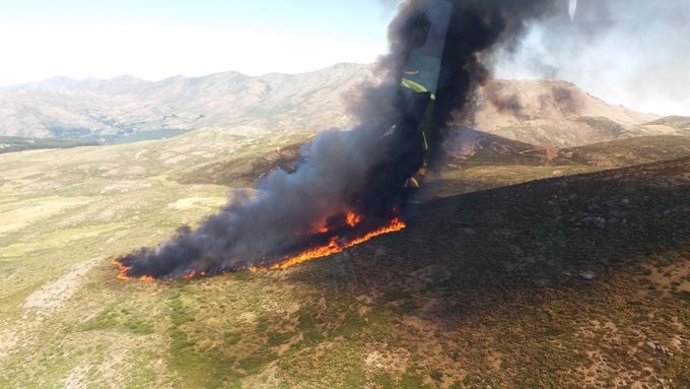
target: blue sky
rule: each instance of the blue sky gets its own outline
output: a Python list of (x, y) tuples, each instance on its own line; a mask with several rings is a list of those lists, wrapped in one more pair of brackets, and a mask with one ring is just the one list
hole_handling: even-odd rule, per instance
[(121, 0), (117, 1), (53, 0), (30, 0), (16, 1), (0, 0), (0, 85), (34, 81), (60, 75), (78, 78), (95, 77), (110, 77), (122, 74), (131, 74), (145, 79), (156, 80), (178, 74), (196, 76), (222, 71), (235, 70), (254, 75), (272, 72), (294, 73), (318, 69), (339, 62), (371, 62), (386, 50), (386, 27), (395, 10), (390, 1), (364, 0), (256, 0), (203, 0), (191, 1), (169, 0)]

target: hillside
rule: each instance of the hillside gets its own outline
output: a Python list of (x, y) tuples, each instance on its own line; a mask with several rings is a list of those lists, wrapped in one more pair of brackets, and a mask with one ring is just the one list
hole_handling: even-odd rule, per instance
[(552, 163), (554, 159), (558, 157), (559, 152), (557, 148), (545, 147), (514, 140), (465, 127), (446, 129), (443, 146), (446, 163), (454, 165), (473, 163), (485, 163), (519, 165), (542, 165)]
[[(532, 145), (467, 128), (455, 128), (448, 131), (443, 147), (445, 151), (440, 164), (427, 175), (426, 182), (418, 198), (429, 199), (489, 189), (541, 179), (587, 173), (648, 163), (690, 157), (690, 136), (645, 136), (600, 143), (579, 147), (562, 149)], [(203, 163), (182, 167), (171, 173), (170, 178), (182, 184), (206, 184), (232, 186), (237, 185), (252, 186), (255, 181), (268, 171), (279, 168), (289, 172), (294, 169), (301, 159), (300, 148), (310, 138), (308, 134), (303, 137), (289, 138), (275, 147), (254, 149), (248, 154), (232, 154)]]
[(495, 188), (506, 185), (547, 178), (579, 174), (668, 160), (690, 157), (690, 137), (670, 135), (654, 136), (643, 136), (617, 140), (570, 148), (560, 148), (539, 146), (513, 140), (467, 128), (449, 129), (444, 145), (445, 156), (442, 160), (442, 164), (429, 176), (421, 194), (422, 198), (434, 198)]
[(654, 115), (638, 113), (619, 106), (612, 106), (597, 98), (586, 93), (571, 83), (560, 81), (530, 80), (493, 80), (481, 88), (476, 104), (478, 109), (474, 119), (474, 127), (486, 132), (529, 143), (550, 147), (571, 147), (623, 138), (646, 135), (672, 135), (689, 134), (683, 130), (666, 127), (644, 125), (656, 119)]
[[(408, 211), (408, 230), (367, 243), (341, 254), (282, 272), (240, 273), (196, 281), (152, 284), (119, 282), (110, 257), (165, 240), (182, 223), (194, 224), (226, 203), (229, 187), (199, 183), (180, 183), (175, 177), (230, 155), (259, 161), (256, 170), (279, 147), (287, 149), (305, 139), (240, 137), (223, 132), (193, 131), (173, 139), (122, 145), (0, 154), (0, 321), (0, 387), (195, 387), (310, 388), (326, 383), (331, 387), (409, 388), (544, 387), (625, 387), (635, 381), (653, 387), (661, 382), (678, 388), (690, 384), (689, 276), (690, 160), (686, 159), (579, 176), (558, 178), (458, 196), (449, 192), (443, 199), (421, 202)], [(537, 166), (504, 164), (525, 179)], [(242, 173), (229, 191), (242, 188)]]
[(444, 145), (446, 168), (476, 165), (516, 165), (551, 166), (580, 164), (595, 166), (601, 168), (617, 168), (680, 158), (690, 156), (690, 136), (670, 135), (640, 136), (590, 144), (578, 147), (560, 148), (540, 146), (510, 139), (468, 128), (452, 128), (447, 131)]
[[(670, 388), (688, 386), (689, 328), (676, 325), (686, 313), (690, 286), (687, 206), (690, 193), (690, 159), (686, 159), (581, 176), (561, 178), (445, 199), (422, 205), (406, 237), (390, 244), (404, 245), (390, 254), (395, 259), (387, 263), (386, 278), (400, 294), (410, 296), (402, 305), (416, 307), (403, 313), (403, 319), (415, 316), (427, 325), (415, 334), (432, 331), (425, 339), (439, 339), (444, 346), (453, 339), (462, 339), (456, 347), (457, 357), (430, 366), (453, 366), (466, 373), (468, 364), (475, 366), (463, 386), (524, 387), (621, 387), (668, 382)], [(369, 281), (381, 271), (372, 270), (361, 277)], [(415, 283), (415, 274), (427, 276)], [(433, 216), (442, 214), (442, 224)]]
[(27, 150), (42, 149), (53, 149), (77, 147), (80, 146), (95, 145), (95, 142), (89, 142), (55, 138), (36, 138), (10, 137), (0, 136), (0, 154), (5, 153)]
[(220, 73), (197, 78), (174, 77), (157, 82), (149, 82), (126, 76), (105, 80), (77, 80), (58, 78), (39, 83), (18, 86), (0, 91), (0, 135), (34, 137), (99, 138), (105, 136), (128, 136), (142, 132), (156, 131), (189, 130), (204, 128), (240, 129), (250, 127), (264, 132), (301, 131), (315, 132), (329, 127), (349, 127), (352, 119), (347, 117), (344, 96), (369, 75), (369, 68), (359, 65), (341, 64), (319, 71), (297, 75), (275, 74), (253, 77), (234, 72)]
[[(275, 74), (253, 77), (233, 72), (220, 73), (198, 78), (174, 77), (156, 82), (150, 82), (127, 76), (106, 80), (55, 78), (43, 82), (0, 89), (0, 136), (51, 137), (113, 142), (120, 140), (153, 139), (200, 128), (213, 128), (242, 133), (248, 129), (263, 133), (293, 131), (314, 133), (330, 127), (349, 128), (355, 121), (347, 112), (348, 99), (354, 99), (360, 83), (372, 77), (371, 65), (341, 64), (315, 72), (293, 75)], [(470, 126), (485, 132), (527, 143), (548, 147), (574, 147), (592, 143), (645, 135), (688, 135), (687, 120), (679, 117), (660, 119), (653, 115), (637, 113), (620, 106), (612, 106), (586, 93), (573, 84), (557, 81), (493, 80), (481, 88), (474, 105), (477, 111)]]
[[(539, 146), (502, 137), (468, 128), (459, 127), (447, 129), (443, 146), (444, 151), (440, 164), (427, 178), (421, 197), (426, 198), (482, 190), (539, 179), (599, 171), (661, 161), (690, 157), (690, 136), (663, 135), (659, 136), (642, 136), (570, 148), (560, 148)], [(312, 138), (308, 133), (301, 136), (288, 137), (281, 143), (261, 149), (251, 149), (249, 153), (224, 155), (219, 158), (209, 158), (208, 162), (181, 167), (169, 176), (182, 184), (244, 185), (250, 186), (265, 173), (276, 168), (291, 172), (301, 159), (300, 148)]]
[[(690, 388), (690, 136), (680, 136), (686, 129), (685, 118), (649, 118), (599, 102), (561, 118), (566, 126), (586, 115), (607, 115), (617, 125), (653, 135), (607, 132), (608, 125), (573, 132), (607, 140), (582, 146), (554, 147), (550, 133), (530, 132), (541, 144), (499, 135), (503, 118), (532, 126), (536, 119), (521, 114), (533, 112), (557, 123), (560, 117), (550, 99), (541, 111), (526, 106), (496, 120), (498, 130), (492, 133), (463, 127), (449, 129), (440, 171), (432, 171), (405, 213), (407, 229), (368, 242), (336, 255), (283, 271), (242, 272), (191, 281), (148, 283), (119, 281), (112, 258), (144, 246), (154, 246), (167, 240), (183, 223), (193, 227), (225, 206), (231, 197), (248, 193), (255, 180), (276, 167), (291, 171), (301, 158), (300, 149), (317, 131), (293, 123), (329, 121), (344, 106), (339, 89), (329, 90), (330, 77), (311, 73), (313, 93), (333, 99), (302, 106), (309, 98), (293, 93), (297, 77), (259, 98), (274, 101), (276, 112), (237, 103), (244, 122), (185, 129), (176, 137), (123, 144), (78, 147), (64, 138), (0, 138), (24, 148), (37, 143), (69, 148), (0, 153), (0, 336), (0, 388), (55, 387), (84, 388), (445, 388)], [(100, 89), (105, 108), (112, 94), (130, 102), (128, 115), (146, 117), (163, 99), (180, 100), (194, 82), (176, 77), (179, 90), (151, 94), (148, 108), (127, 92), (156, 84), (125, 77), (116, 81), (54, 79), (47, 83), (20, 87), (7, 94), (52, 95), (55, 104), (76, 104), (81, 97)], [(170, 130), (139, 127), (129, 136), (140, 137)], [(229, 84), (198, 81), (200, 90), (218, 84), (217, 99)], [(541, 83), (532, 98), (560, 83)], [(218, 105), (216, 119), (226, 118), (227, 102)], [(239, 74), (221, 76), (242, 79), (240, 89), (254, 84)], [(269, 75), (265, 82), (277, 82), (288, 75)], [(578, 145), (579, 134), (565, 142)]]
[(678, 116), (667, 116), (669, 117), (664, 117), (645, 124), (646, 127), (652, 128), (658, 131), (665, 131), (671, 133), (681, 133), (686, 134), (690, 133), (690, 118), (686, 117)]
[(569, 156), (575, 162), (598, 166), (604, 168), (615, 168), (675, 159), (690, 156), (690, 136), (663, 135), (659, 136), (645, 136), (592, 144), (575, 148), (561, 150), (561, 154)]

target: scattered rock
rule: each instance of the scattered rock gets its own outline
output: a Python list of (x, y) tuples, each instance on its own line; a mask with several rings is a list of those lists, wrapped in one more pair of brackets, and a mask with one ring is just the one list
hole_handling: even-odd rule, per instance
[(590, 281), (596, 278), (596, 276), (594, 272), (590, 271), (582, 271), (584, 272), (580, 272), (579, 275), (582, 279), (589, 281)]
[(677, 351), (683, 351), (683, 340), (678, 337), (674, 337), (671, 342)]
[(589, 216), (582, 218), (578, 224), (577, 222), (578, 225), (583, 224), (592, 226), (603, 229), (607, 223), (607, 219), (597, 216)]
[(674, 354), (667, 348), (659, 344), (650, 341), (646, 343), (646, 346), (653, 352), (667, 356), (671, 356)]

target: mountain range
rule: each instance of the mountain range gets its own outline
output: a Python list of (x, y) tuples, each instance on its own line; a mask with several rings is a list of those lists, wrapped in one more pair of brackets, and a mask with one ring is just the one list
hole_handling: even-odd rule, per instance
[[(194, 78), (178, 76), (155, 82), (124, 76), (104, 80), (96, 79), (76, 80), (59, 76), (42, 82), (0, 88), (0, 136), (64, 139), (86, 141), (117, 142), (168, 137), (186, 131), (207, 128), (227, 130), (235, 134), (289, 132), (317, 132), (326, 128), (350, 128), (357, 120), (348, 110), (348, 103), (357, 98), (357, 91), (361, 84), (375, 77), (372, 65), (340, 64), (322, 70), (296, 75), (274, 74), (252, 77), (233, 71)], [(560, 81), (528, 80), (495, 80), (483, 86), (474, 100), (475, 115), (470, 125), (482, 131), (524, 142), (549, 147), (568, 147), (644, 135), (679, 135), (690, 134), (687, 118), (664, 118), (611, 105), (583, 91), (573, 84)]]
[(104, 80), (93, 79), (77, 80), (61, 77), (37, 83), (8, 87), (0, 90), (0, 131), (1, 136), (81, 138), (109, 136), (124, 137), (144, 132), (182, 131), (212, 127), (232, 128), (236, 132), (256, 131), (319, 130), (328, 127), (350, 126), (351, 121), (344, 113), (346, 109), (342, 94), (351, 90), (366, 77), (369, 68), (355, 65), (343, 64), (320, 71), (297, 75), (270, 74), (259, 77), (251, 77), (235, 72), (220, 73), (198, 78), (174, 77), (157, 82), (150, 82), (127, 76)]

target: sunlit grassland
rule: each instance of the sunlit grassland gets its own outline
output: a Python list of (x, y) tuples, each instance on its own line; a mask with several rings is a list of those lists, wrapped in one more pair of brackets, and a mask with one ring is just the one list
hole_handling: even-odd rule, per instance
[[(201, 350), (184, 360), (189, 351), (177, 353), (191, 343), (186, 339), (191, 323), (199, 318), (196, 309), (210, 317), (215, 314), (205, 309), (222, 295), (219, 289), (189, 312), (188, 301), (194, 301), (199, 293), (190, 285), (188, 290), (177, 284), (145, 285), (117, 281), (112, 259), (143, 246), (154, 246), (167, 240), (181, 224), (195, 225), (206, 216), (216, 213), (233, 195), (228, 186), (181, 184), (175, 179), (211, 161), (245, 159), (305, 140), (308, 136), (298, 134), (245, 137), (229, 134), (220, 129), (188, 133), (175, 139), (126, 145), (23, 152), (0, 155), (0, 267), (0, 386), (21, 387), (51, 387), (55, 385), (98, 387), (174, 387), (196, 376), (206, 377), (204, 367), (219, 354)], [(248, 358), (237, 368), (251, 370), (257, 359)], [(240, 294), (259, 296), (255, 283), (246, 283), (249, 290)], [(255, 300), (243, 301), (249, 314), (254, 311)], [(206, 387), (203, 380), (195, 385)], [(242, 334), (245, 343), (250, 339)]]
[[(28, 152), (0, 155), (0, 387), (175, 388), (355, 388), (368, 386), (375, 388), (575, 387), (589, 379), (611, 388), (616, 380), (654, 382), (657, 378), (690, 385), (688, 311), (690, 272), (688, 247), (687, 164), (656, 171), (630, 171), (578, 177), (576, 181), (548, 181), (455, 198), (448, 196), (542, 179), (586, 173), (599, 168), (579, 165), (549, 166), (470, 165), (448, 170), (430, 181), (429, 197), (447, 199), (424, 203), (411, 211), (410, 228), (338, 255), (284, 272), (238, 273), (194, 281), (147, 283), (117, 281), (112, 258), (143, 246), (154, 246), (168, 239), (181, 224), (197, 225), (204, 217), (218, 211), (232, 194), (232, 187), (209, 184), (223, 175), (209, 168), (237, 164), (309, 138), (299, 134), (253, 138), (203, 130), (168, 140), (125, 145)], [(672, 356), (647, 349), (647, 341), (665, 346)], [(588, 224), (590, 215), (607, 218), (605, 228)], [(197, 180), (188, 179), (202, 170), (219, 175)], [(594, 272), (595, 280), (582, 279), (581, 272)], [(237, 177), (238, 187), (246, 185), (247, 177)], [(626, 224), (609, 222), (612, 218), (629, 220)], [(630, 184), (629, 177), (649, 177)]]

